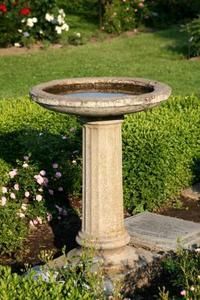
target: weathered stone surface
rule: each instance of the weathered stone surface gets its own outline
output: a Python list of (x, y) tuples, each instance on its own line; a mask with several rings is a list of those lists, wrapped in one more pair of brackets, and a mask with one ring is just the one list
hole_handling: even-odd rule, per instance
[[(30, 95), (33, 100), (48, 109), (64, 113), (79, 115), (88, 120), (83, 129), (83, 219), (82, 228), (76, 239), (83, 248), (94, 247), (97, 251), (106, 269), (115, 269), (122, 270), (124, 266), (133, 267), (148, 257), (150, 252), (146, 253), (144, 249), (139, 250), (127, 245), (130, 239), (124, 225), (123, 214), (122, 164), (122, 153), (121, 128), (122, 118), (124, 114), (142, 111), (157, 105), (161, 102), (167, 100), (171, 92), (171, 88), (164, 84), (156, 81), (137, 78), (122, 78), (103, 77), (99, 78), (76, 78), (53, 81), (36, 86), (31, 90)], [(70, 259), (74, 254), (78, 254), (81, 250), (77, 248), (71, 251), (68, 255)], [(97, 98), (97, 93), (101, 93)], [(59, 264), (60, 260), (56, 262)]]
[(125, 230), (124, 224), (123, 209), (122, 171), (122, 152), (121, 129), (122, 120), (114, 120), (112, 121), (103, 121), (89, 122), (83, 126), (83, 208), (82, 229), (77, 238), (78, 243), (83, 246), (87, 244), (101, 250), (107, 249), (109, 250), (125, 246), (129, 242), (130, 238)]
[(132, 217), (127, 218), (125, 221), (125, 225), (131, 237), (131, 243), (135, 245), (146, 247), (152, 250), (162, 250), (166, 251), (171, 250), (176, 250), (179, 242), (181, 246), (186, 247), (192, 247), (200, 244), (200, 224), (171, 217), (159, 215), (153, 213), (145, 212)]
[[(89, 78), (74, 78), (70, 79), (56, 80), (41, 84), (32, 88), (30, 92), (30, 96), (34, 101), (47, 108), (55, 111), (83, 116), (98, 117), (108, 117), (122, 115), (129, 113), (137, 112), (157, 105), (161, 102), (168, 99), (171, 93), (171, 88), (164, 84), (156, 81), (139, 78), (117, 77), (93, 77)], [(116, 92), (116, 96), (113, 94), (111, 98), (107, 96), (101, 98), (97, 97), (92, 98), (87, 96), (87, 92), (91, 90), (95, 91)], [(76, 96), (72, 93), (79, 92), (86, 92), (85, 96), (78, 95)], [(124, 95), (119, 95), (120, 93), (124, 93)]]

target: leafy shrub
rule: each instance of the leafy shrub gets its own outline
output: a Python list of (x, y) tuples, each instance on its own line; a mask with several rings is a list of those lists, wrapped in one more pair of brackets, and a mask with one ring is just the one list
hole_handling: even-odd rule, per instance
[(125, 205), (128, 209), (137, 211), (152, 210), (159, 206), (165, 201), (180, 191), (184, 186), (188, 186), (199, 179), (200, 172), (199, 171), (200, 145), (199, 133), (200, 111), (200, 103), (198, 98), (193, 96), (184, 98), (176, 97), (171, 99), (161, 106), (149, 111), (127, 116), (124, 123), (123, 130), (123, 163), (124, 191)]
[(23, 246), (22, 245), (27, 233), (27, 227), (25, 222), (21, 219), (17, 213), (18, 206), (14, 203), (9, 205), (6, 209), (2, 206), (0, 206), (0, 253), (3, 254), (7, 254), (11, 255)]
[[(171, 197), (178, 193), (183, 187), (188, 186), (199, 179), (200, 139), (199, 140), (200, 103), (198, 97), (193, 96), (189, 97), (174, 97), (161, 106), (149, 111), (126, 116), (123, 126), (123, 170), (125, 207), (131, 211), (152, 210), (160, 206)], [(36, 171), (45, 170), (50, 178), (53, 174), (52, 165), (55, 161), (61, 166), (62, 178), (62, 184), (65, 188), (65, 193), (78, 193), (81, 189), (81, 144), (80, 123), (73, 117), (54, 113), (46, 110), (26, 99), (1, 100), (0, 105), (1, 114), (0, 119), (0, 140), (1, 144), (0, 153), (0, 166), (2, 185), (7, 185), (9, 178), (6, 171), (16, 167), (16, 160), (31, 152), (31, 160)], [(46, 196), (51, 199), (48, 190)], [(58, 205), (62, 206), (64, 199)], [(55, 197), (56, 201), (61, 198)]]
[(0, 5), (0, 25), (1, 31), (0, 42), (0, 46), (5, 46), (14, 45), (17, 47), (24, 45), (28, 45), (33, 42), (39, 40), (47, 40), (51, 42), (57, 41), (62, 33), (68, 31), (69, 27), (66, 23), (64, 10), (58, 9), (55, 0), (48, 1), (33, 1), (7, 1), (3, 4)]
[(46, 268), (39, 275), (33, 271), (23, 277), (16, 274), (12, 274), (10, 268), (0, 266), (0, 300), (4, 300), (25, 299), (29, 300), (34, 299), (38, 300), (42, 299), (47, 300), (67, 299), (72, 300), (77, 299), (86, 299), (90, 300), (101, 299), (106, 299), (103, 293), (103, 278), (101, 273), (90, 273), (91, 263), (91, 259), (87, 258), (81, 258), (80, 262), (75, 266), (67, 264), (64, 268), (53, 270)]
[[(18, 236), (24, 238), (28, 234), (24, 230), (24, 226), (31, 227), (57, 217), (62, 218), (66, 215), (67, 203), (66, 199), (69, 193), (78, 193), (81, 184), (80, 173), (81, 163), (77, 157), (80, 151), (79, 125), (74, 117), (55, 114), (46, 110), (42, 109), (37, 105), (26, 99), (18, 99), (10, 101), (1, 100), (0, 109), (2, 113), (0, 117), (0, 145), (1, 143), (0, 154), (1, 158), (0, 165), (0, 170), (2, 174), (0, 188), (0, 202), (1, 214), (5, 216), (1, 218), (5, 226), (0, 228), (0, 252), (11, 253), (22, 245), (21, 238), (17, 241)], [(12, 218), (7, 217), (12, 208)], [(48, 178), (48, 184), (45, 178)]]
[(118, 33), (132, 29), (136, 27), (140, 24), (146, 9), (145, 5), (144, 4), (144, 0), (115, 0), (111, 2), (110, 1), (106, 2), (105, 6), (104, 21), (104, 28), (107, 32), (111, 33), (114, 32)]
[[(161, 298), (166, 300), (171, 299), (200, 299), (200, 256), (199, 251), (200, 249), (196, 249), (196, 251), (191, 251), (180, 249), (176, 252), (178, 253), (172, 257), (167, 258), (163, 263), (163, 276), (165, 279), (165, 288), (169, 291), (165, 294), (169, 294), (167, 298)], [(166, 280), (167, 277), (167, 282)]]
[(193, 21), (184, 26), (184, 30), (188, 33), (188, 56), (190, 57), (195, 56), (199, 56), (200, 54), (200, 17), (193, 20)]
[(95, 16), (95, 17), (98, 16), (99, 1), (97, 0), (73, 0), (69, 1), (61, 0), (56, 0), (58, 6), (63, 8), (64, 9), (69, 13), (74, 14), (80, 14), (84, 15), (88, 17)]
[(147, 24), (151, 26), (160, 27), (166, 27), (170, 24), (173, 24), (184, 20), (185, 19), (190, 19), (196, 17), (200, 12), (200, 4), (199, 0), (159, 0), (155, 1), (151, 0), (146, 0), (145, 2), (148, 8), (149, 13), (148, 14)]
[(81, 33), (77, 32), (73, 32), (73, 33), (68, 34), (67, 39), (69, 44), (72, 45), (76, 46), (80, 45), (83, 45), (84, 43), (83, 37)]

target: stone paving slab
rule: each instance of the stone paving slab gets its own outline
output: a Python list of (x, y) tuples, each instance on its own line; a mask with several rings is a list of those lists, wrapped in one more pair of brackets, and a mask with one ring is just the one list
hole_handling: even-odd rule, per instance
[(125, 225), (131, 237), (131, 244), (133, 245), (147, 248), (151, 250), (159, 250), (163, 251), (176, 250), (178, 245), (178, 244), (185, 248), (194, 248), (200, 246), (200, 223), (196, 223), (172, 217), (160, 215), (153, 213), (148, 212), (144, 212), (131, 217), (125, 219)]

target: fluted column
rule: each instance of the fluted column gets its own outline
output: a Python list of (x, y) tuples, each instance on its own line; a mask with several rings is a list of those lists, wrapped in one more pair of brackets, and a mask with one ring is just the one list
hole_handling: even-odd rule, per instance
[(125, 230), (123, 212), (123, 199), (122, 176), (122, 149), (121, 128), (122, 120), (110, 120), (106, 121), (96, 121), (86, 123), (83, 128), (83, 207), (82, 228), (76, 239), (81, 246), (91, 246), (97, 249), (108, 250), (124, 247), (129, 241), (129, 236)]

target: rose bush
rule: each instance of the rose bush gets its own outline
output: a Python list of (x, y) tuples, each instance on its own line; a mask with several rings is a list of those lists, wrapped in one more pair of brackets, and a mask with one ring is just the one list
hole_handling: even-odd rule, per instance
[(104, 28), (107, 32), (111, 33), (114, 32), (119, 33), (124, 31), (133, 29), (139, 26), (146, 15), (147, 14), (147, 10), (145, 2), (145, 0), (115, 0), (111, 1), (107, 1), (105, 5), (104, 24)]
[(55, 0), (48, 1), (48, 2), (44, 0), (40, 1), (33, 1), (5, 1), (2, 3), (0, 3), (0, 26), (1, 30), (0, 41), (0, 46), (7, 46), (14, 45), (18, 47), (32, 43), (39, 40), (46, 40), (51, 42), (55, 42), (59, 40), (61, 35), (69, 30), (69, 26), (66, 22), (66, 16), (64, 10), (58, 8)]

